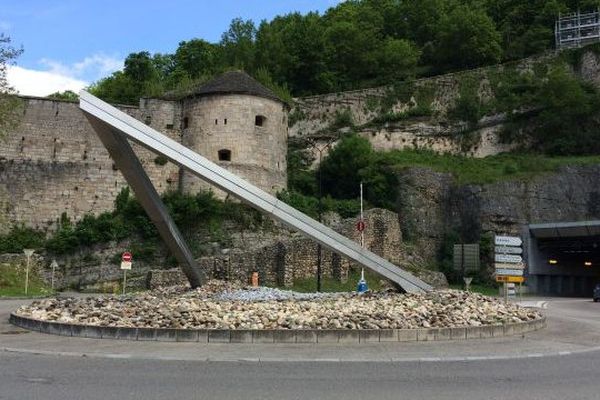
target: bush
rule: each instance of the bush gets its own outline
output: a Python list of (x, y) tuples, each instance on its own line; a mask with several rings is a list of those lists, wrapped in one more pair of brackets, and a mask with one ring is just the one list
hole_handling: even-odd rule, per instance
[(44, 233), (22, 226), (14, 226), (8, 234), (0, 236), (0, 252), (5, 253), (21, 253), (25, 248), (36, 249), (44, 248)]

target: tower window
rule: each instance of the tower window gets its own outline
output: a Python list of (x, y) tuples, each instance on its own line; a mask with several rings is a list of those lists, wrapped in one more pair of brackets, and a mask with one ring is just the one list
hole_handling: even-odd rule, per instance
[(222, 149), (218, 151), (218, 157), (219, 161), (231, 161), (231, 151), (227, 149)]
[(145, 123), (146, 125), (150, 125), (151, 123), (151, 116), (146, 116), (145, 119)]
[(255, 126), (260, 126), (262, 127), (266, 121), (266, 117), (261, 115), (256, 115), (255, 118)]
[(184, 117), (183, 120), (183, 129), (187, 129), (189, 125), (189, 119), (188, 117)]
[(218, 123), (218, 119), (215, 119), (215, 125), (219, 124)]
[(225, 118), (224, 121), (224, 125), (227, 125), (227, 118)]

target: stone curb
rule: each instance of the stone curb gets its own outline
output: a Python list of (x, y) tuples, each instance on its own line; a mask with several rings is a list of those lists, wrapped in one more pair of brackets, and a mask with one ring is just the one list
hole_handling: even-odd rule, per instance
[(518, 335), (538, 330), (546, 326), (546, 317), (531, 321), (475, 327), (437, 328), (416, 329), (352, 330), (237, 330), (204, 329), (200, 330), (157, 328), (113, 327), (92, 326), (43, 321), (24, 317), (11, 313), (9, 322), (21, 328), (56, 335), (88, 338), (172, 342), (231, 343), (307, 343), (342, 343), (346, 344), (384, 342), (438, 341), (493, 338)]

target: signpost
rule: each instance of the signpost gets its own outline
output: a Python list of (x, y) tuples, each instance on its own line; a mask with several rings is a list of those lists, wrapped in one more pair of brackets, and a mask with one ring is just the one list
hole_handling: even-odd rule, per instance
[(509, 285), (511, 285), (511, 295), (514, 295), (514, 284), (519, 282), (519, 293), (521, 293), (521, 285), (524, 280), (524, 273), (525, 265), (521, 256), (523, 252), (522, 245), (522, 238), (514, 236), (495, 236), (494, 242), (495, 244), (495, 271), (496, 281), (503, 283), (505, 301), (508, 301), (509, 291)]
[(57, 264), (56, 260), (53, 260), (51, 264), (52, 271), (51, 280), (51, 289), (54, 290), (55, 280), (55, 271), (58, 266), (58, 262)]
[(132, 254), (129, 252), (124, 252), (122, 255), (121, 269), (123, 270), (123, 287), (122, 291), (123, 295), (125, 294), (126, 284), (126, 276), (127, 270), (131, 270), (132, 266)]
[(25, 295), (29, 294), (28, 293), (29, 273), (31, 258), (34, 253), (34, 249), (24, 249), (23, 251), (27, 258), (26, 272), (25, 289)]

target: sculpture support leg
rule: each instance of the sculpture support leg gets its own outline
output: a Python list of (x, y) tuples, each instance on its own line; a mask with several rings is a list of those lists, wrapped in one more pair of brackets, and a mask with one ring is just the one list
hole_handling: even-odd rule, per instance
[(159, 233), (171, 252), (177, 259), (192, 288), (200, 286), (203, 282), (203, 278), (190, 250), (177, 227), (168, 212), (160, 197), (126, 138), (121, 134), (111, 129), (93, 116), (85, 114), (115, 163), (132, 189), (140, 203), (156, 227)]

